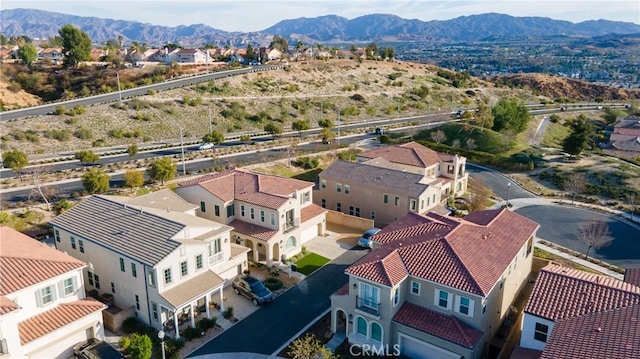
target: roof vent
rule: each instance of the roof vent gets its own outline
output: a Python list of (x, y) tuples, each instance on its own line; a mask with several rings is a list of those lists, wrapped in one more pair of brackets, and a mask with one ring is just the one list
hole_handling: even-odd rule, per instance
[(597, 327), (599, 328), (596, 328), (596, 332), (602, 332), (602, 328), (601, 327)]

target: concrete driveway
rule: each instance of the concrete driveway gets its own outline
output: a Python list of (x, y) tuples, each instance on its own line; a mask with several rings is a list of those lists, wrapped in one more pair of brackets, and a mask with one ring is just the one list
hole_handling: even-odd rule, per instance
[(304, 246), (311, 252), (315, 253), (332, 260), (340, 256), (355, 246), (362, 233), (359, 233), (357, 229), (344, 226), (340, 226), (328, 224), (326, 232), (329, 235), (325, 236), (319, 236), (305, 243)]

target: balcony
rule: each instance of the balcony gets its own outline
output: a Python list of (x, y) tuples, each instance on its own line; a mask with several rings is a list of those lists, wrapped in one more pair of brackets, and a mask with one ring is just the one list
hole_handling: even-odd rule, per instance
[(356, 309), (374, 316), (379, 316), (380, 303), (378, 302), (374, 302), (374, 301), (370, 299), (366, 299), (358, 296), (356, 296)]
[(214, 254), (208, 258), (208, 261), (209, 267), (212, 267), (223, 262), (224, 260), (224, 252), (220, 251), (220, 252)]
[(299, 219), (295, 219), (285, 222), (282, 226), (282, 233), (287, 233), (296, 229), (299, 227)]

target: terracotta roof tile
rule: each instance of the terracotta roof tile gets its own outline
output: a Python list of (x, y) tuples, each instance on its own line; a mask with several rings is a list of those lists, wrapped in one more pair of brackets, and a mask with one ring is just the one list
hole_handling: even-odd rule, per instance
[(328, 211), (324, 208), (315, 204), (311, 204), (301, 209), (301, 222), (303, 223), (317, 216), (326, 212)]
[(424, 168), (429, 167), (442, 161), (449, 161), (452, 157), (448, 155), (445, 155), (446, 158), (432, 150), (415, 142), (411, 142), (397, 146), (387, 146), (362, 152), (358, 154), (359, 157), (368, 158), (375, 158), (382, 157), (392, 162)]
[(541, 355), (542, 355), (542, 351), (531, 349), (525, 348), (518, 346), (516, 346), (512, 352), (509, 358), (510, 359), (540, 359)]
[(640, 304), (640, 287), (603, 275), (598, 275), (569, 268), (554, 264), (549, 264), (540, 271), (530, 298), (524, 310), (528, 313), (555, 321), (565, 318), (569, 318), (583, 315), (627, 306)]
[(347, 282), (335, 292), (332, 294), (340, 296), (348, 295), (349, 293), (349, 283)]
[(8, 227), (0, 227), (0, 296), (15, 292), (67, 272), (83, 268), (85, 263), (46, 245)]
[(624, 280), (625, 282), (633, 284), (633, 285), (640, 286), (640, 268), (627, 268), (625, 271)]
[(61, 304), (47, 311), (32, 317), (17, 324), (22, 346), (49, 333), (95, 312), (100, 311), (107, 307), (103, 304), (91, 298), (88, 298), (83, 300)]
[(540, 359), (576, 358), (605, 359), (617, 359), (640, 358), (640, 305), (636, 304), (625, 308), (617, 308), (597, 313), (593, 313), (572, 318), (563, 319), (556, 322)]
[(1, 316), (8, 313), (18, 309), (18, 305), (6, 297), (2, 296), (0, 296), (0, 316)]
[(238, 233), (256, 238), (261, 240), (268, 241), (274, 237), (275, 237), (278, 232), (279, 231), (249, 223), (236, 219), (228, 224), (234, 228), (232, 231), (238, 232)]
[(405, 302), (394, 316), (392, 321), (413, 328), (464, 347), (471, 349), (476, 348), (484, 335), (484, 333), (462, 322), (454, 316), (440, 313), (408, 302)]
[[(390, 225), (373, 237), (373, 240), (383, 244), (347, 268), (347, 273), (387, 285), (395, 284), (402, 273), (446, 285), (455, 288), (480, 295), (487, 295), (524, 245), (538, 228), (537, 224), (513, 212), (504, 209), (497, 211), (488, 211), (493, 218), (486, 226), (469, 222), (464, 219), (455, 219), (430, 213), (426, 215), (409, 213)], [(388, 260), (397, 256), (400, 260)]]

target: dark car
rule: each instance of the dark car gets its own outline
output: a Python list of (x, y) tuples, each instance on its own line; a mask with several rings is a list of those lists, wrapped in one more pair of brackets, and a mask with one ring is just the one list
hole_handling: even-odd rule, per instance
[(384, 134), (384, 130), (383, 128), (379, 128), (379, 127), (375, 129), (375, 134), (379, 136)]
[(264, 286), (264, 284), (254, 277), (250, 276), (246, 276), (244, 277), (235, 279), (232, 284), (233, 289), (236, 294), (240, 294), (252, 300), (253, 305), (263, 304), (272, 301), (274, 297), (272, 292)]

